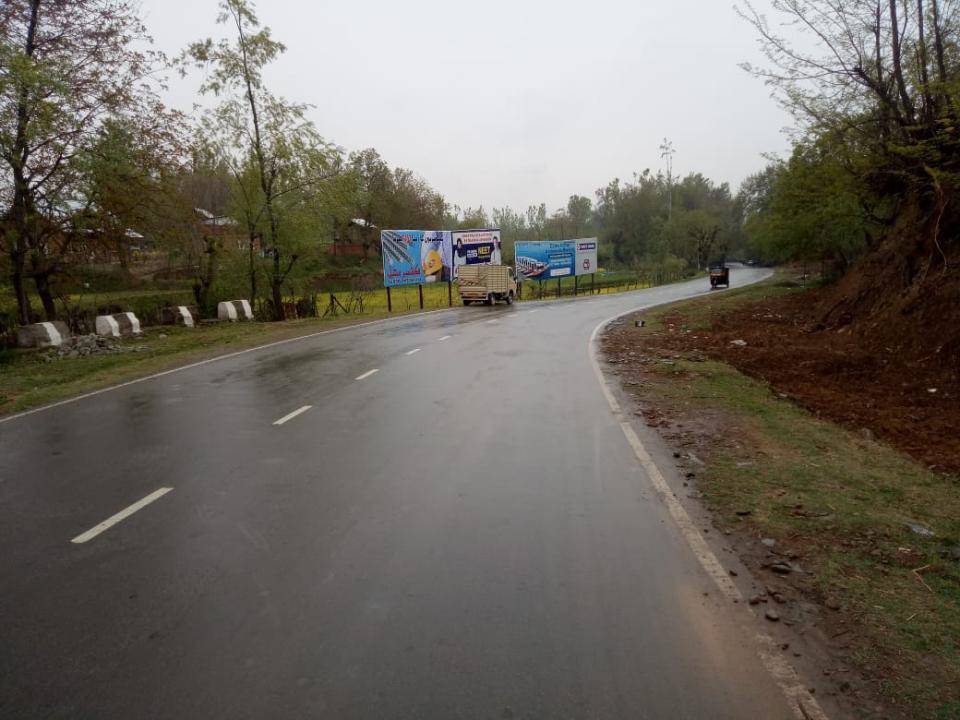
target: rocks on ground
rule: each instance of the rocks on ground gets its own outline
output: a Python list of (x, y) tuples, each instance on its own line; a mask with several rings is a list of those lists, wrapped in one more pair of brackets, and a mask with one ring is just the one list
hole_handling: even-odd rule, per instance
[(126, 345), (114, 338), (91, 334), (75, 336), (65, 341), (60, 347), (52, 348), (41, 356), (44, 362), (52, 362), (58, 360), (99, 355), (129, 353), (149, 351), (148, 347), (140, 345)]

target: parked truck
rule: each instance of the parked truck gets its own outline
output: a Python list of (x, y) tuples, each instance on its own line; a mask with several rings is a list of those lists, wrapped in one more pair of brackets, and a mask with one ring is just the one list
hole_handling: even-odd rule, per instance
[(460, 297), (464, 305), (468, 305), (474, 302), (483, 302), (492, 306), (501, 300), (511, 305), (517, 293), (517, 285), (513, 268), (506, 265), (465, 265), (459, 267), (458, 276), (458, 285)]

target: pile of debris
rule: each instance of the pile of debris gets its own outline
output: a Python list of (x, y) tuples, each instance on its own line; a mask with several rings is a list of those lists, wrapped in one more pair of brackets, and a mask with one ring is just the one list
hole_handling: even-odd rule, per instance
[(94, 355), (114, 354), (149, 351), (149, 347), (140, 345), (125, 345), (115, 338), (93, 334), (87, 335), (77, 335), (64, 340), (63, 344), (55, 348), (51, 348), (41, 356), (44, 362), (50, 362), (66, 358), (84, 357)]

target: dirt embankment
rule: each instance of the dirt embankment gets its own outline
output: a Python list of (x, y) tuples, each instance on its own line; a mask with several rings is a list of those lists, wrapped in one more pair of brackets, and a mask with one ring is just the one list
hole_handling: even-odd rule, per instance
[(824, 323), (824, 307), (839, 306), (836, 299), (845, 289), (835, 287), (757, 301), (714, 316), (709, 328), (686, 332), (684, 316), (674, 312), (664, 317), (668, 329), (656, 339), (661, 348), (679, 351), (697, 350), (735, 366), (740, 371), (769, 383), (774, 389), (822, 417), (883, 440), (941, 472), (960, 472), (960, 357), (946, 344), (955, 327), (939, 333), (935, 324), (926, 324), (929, 342), (921, 345), (915, 333), (902, 327), (899, 333), (878, 326), (886, 321), (889, 327), (909, 322), (894, 323), (889, 317), (902, 318), (899, 309), (882, 311), (857, 324), (839, 321), (831, 326)]

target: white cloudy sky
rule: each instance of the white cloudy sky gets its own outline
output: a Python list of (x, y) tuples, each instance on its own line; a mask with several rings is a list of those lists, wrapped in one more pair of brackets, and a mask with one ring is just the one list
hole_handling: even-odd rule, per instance
[[(675, 172), (697, 171), (734, 186), (763, 165), (762, 152), (783, 152), (788, 146), (782, 130), (790, 121), (769, 97), (769, 89), (737, 67), (741, 61), (759, 59), (753, 33), (726, 0), (598, 0), (570, 3), (559, 0), (486, 0), (468, 3), (436, 0), (260, 1), (259, 17), (289, 49), (266, 76), (274, 92), (315, 106), (311, 116), (324, 136), (349, 150), (374, 146), (390, 164), (409, 167), (424, 177), (454, 204), (521, 207), (545, 201), (552, 212), (573, 192), (588, 195), (614, 177), (630, 178), (635, 171), (661, 168), (658, 146), (668, 136), (676, 147)], [(223, 32), (214, 25), (218, 0), (142, 0), (142, 15), (159, 48), (174, 55), (190, 41)], [(184, 110), (192, 106), (200, 77), (173, 80), (167, 100)]]

